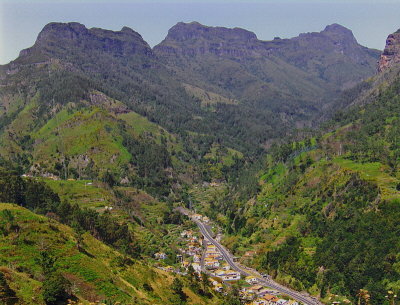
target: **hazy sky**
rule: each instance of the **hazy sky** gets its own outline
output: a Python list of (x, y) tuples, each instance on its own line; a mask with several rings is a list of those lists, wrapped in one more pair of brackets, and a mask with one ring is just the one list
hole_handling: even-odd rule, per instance
[(120, 1), (90, 0), (54, 0), (50, 1), (34, 0), (0, 0), (0, 64), (7, 63), (17, 57), (20, 50), (31, 46), (44, 25), (52, 21), (63, 22), (77, 21), (84, 24), (88, 27), (99, 27), (114, 30), (119, 30), (124, 26), (128, 26), (139, 32), (152, 47), (165, 37), (169, 28), (180, 21), (188, 22), (194, 21), (213, 26), (240, 27), (250, 30), (256, 33), (259, 39), (269, 40), (276, 36), (284, 38), (289, 38), (304, 32), (320, 31), (327, 25), (333, 23), (339, 23), (351, 29), (359, 42), (369, 47), (383, 49), (387, 35), (400, 28), (400, 0), (307, 0), (255, 0), (251, 1), (229, 0), (180, 0), (176, 1), (162, 0), (124, 0)]

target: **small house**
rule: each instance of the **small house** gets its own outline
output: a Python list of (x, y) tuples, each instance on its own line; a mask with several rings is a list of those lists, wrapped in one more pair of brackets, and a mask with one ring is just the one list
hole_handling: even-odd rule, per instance
[(225, 281), (233, 281), (240, 280), (241, 277), (239, 272), (231, 270), (227, 270), (229, 271), (225, 271), (225, 276), (224, 276), (221, 278)]
[(199, 273), (201, 272), (201, 267), (199, 263), (192, 263), (192, 266), (195, 271)]
[(163, 252), (157, 252), (159, 253), (155, 253), (154, 256), (155, 258), (159, 260), (163, 260), (167, 258), (167, 255)]
[(193, 219), (198, 220), (202, 220), (202, 215), (200, 214), (193, 214), (192, 217)]
[(164, 268), (166, 269), (165, 270), (169, 272), (174, 272), (174, 268), (172, 266), (168, 266)]
[(218, 292), (222, 292), (223, 291), (223, 287), (221, 283), (216, 283), (218, 284), (214, 285), (214, 290)]
[(183, 261), (182, 263), (182, 267), (186, 269), (189, 267), (190, 263), (187, 261)]
[(269, 302), (267, 304), (273, 305), (278, 304), (277, 302), (279, 301), (279, 297), (278, 299), (277, 297), (272, 295), (267, 294), (263, 296), (263, 300), (264, 299)]
[(205, 258), (204, 263), (205, 267), (208, 269), (215, 269), (219, 267), (220, 265), (219, 261), (215, 259), (211, 258)]
[(245, 281), (249, 284), (256, 284), (258, 280), (257, 279), (255, 276), (247, 276), (245, 279)]
[(255, 285), (251, 287), (250, 286), (249, 290), (256, 294), (260, 293), (264, 288), (262, 285)]

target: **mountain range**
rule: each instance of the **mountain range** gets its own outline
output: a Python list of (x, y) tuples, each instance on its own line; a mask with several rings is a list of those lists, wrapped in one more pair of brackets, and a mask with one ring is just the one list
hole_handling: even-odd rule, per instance
[(158, 45), (154, 49), (155, 54), (160, 58), (186, 82), (235, 98), (243, 102), (255, 102), (268, 109), (281, 109), (282, 104), (288, 103), (292, 100), (299, 99), (298, 104), (309, 103), (318, 109), (329, 102), (329, 95), (336, 91), (351, 87), (375, 72), (377, 59), (381, 51), (369, 49), (358, 44), (350, 30), (337, 24), (328, 25), (323, 31), (316, 33), (305, 33), (291, 39), (282, 39), (277, 37), (272, 41), (259, 41), (254, 33), (238, 28), (230, 29), (219, 27), (208, 27), (195, 22), (187, 24), (179, 23), (170, 29), (166, 38)]
[[(206, 277), (168, 273), (154, 266), (175, 265), (181, 248), (180, 231), (194, 229), (193, 223), (184, 219), (174, 208), (183, 205), (207, 216), (224, 234), (222, 241), (242, 262), (268, 274), (276, 281), (300, 291), (306, 291), (327, 304), (338, 302), (350, 304), (389, 304), (385, 295), (399, 291), (399, 200), (400, 194), (399, 157), (400, 31), (389, 35), (383, 52), (360, 46), (350, 30), (338, 24), (328, 25), (322, 32), (305, 33), (290, 39), (259, 40), (253, 32), (238, 28), (209, 27), (196, 22), (175, 24), (161, 43), (151, 48), (136, 31), (126, 27), (116, 32), (73, 23), (49, 23), (43, 28), (33, 46), (21, 51), (18, 59), (0, 67), (0, 203), (0, 224), (0, 245), (6, 255), (0, 257), (0, 298), (11, 304), (54, 304), (59, 301), (140, 304), (238, 304), (238, 295), (234, 289), (225, 296), (212, 290)], [(164, 250), (168, 258), (164, 263), (154, 260), (154, 254)]]
[[(127, 168), (132, 160), (132, 154), (127, 147), (127, 137), (137, 138), (144, 129), (137, 126), (145, 123), (164, 134), (167, 154), (178, 156), (176, 161), (182, 163), (191, 158), (202, 159), (216, 145), (222, 145), (245, 154), (259, 154), (275, 140), (291, 134), (294, 127), (312, 127), (319, 118), (327, 116), (334, 111), (338, 93), (375, 73), (380, 52), (359, 45), (350, 30), (336, 24), (328, 26), (320, 33), (307, 33), (291, 39), (258, 40), (255, 34), (240, 28), (209, 27), (195, 23), (179, 23), (171, 29), (163, 42), (151, 49), (138, 33), (126, 27), (117, 32), (95, 28), (89, 29), (78, 23), (52, 23), (45, 26), (32, 47), (21, 51), (20, 56), (9, 64), (0, 67), (1, 92), (0, 127), (1, 155), (24, 164), (32, 172), (66, 174), (66, 162), (76, 172), (90, 174), (89, 166), (96, 172), (115, 169), (113, 164)], [(157, 143), (157, 136), (146, 132), (144, 136)], [(194, 150), (201, 151), (200, 156), (193, 155)]]

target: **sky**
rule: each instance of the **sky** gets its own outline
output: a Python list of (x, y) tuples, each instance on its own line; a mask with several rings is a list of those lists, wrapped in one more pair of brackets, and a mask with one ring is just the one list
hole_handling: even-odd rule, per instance
[(18, 57), (19, 51), (33, 45), (39, 32), (48, 22), (79, 22), (89, 27), (98, 27), (113, 30), (119, 30), (124, 26), (130, 27), (141, 34), (152, 47), (162, 41), (171, 27), (180, 21), (187, 22), (196, 21), (209, 26), (240, 27), (254, 32), (260, 40), (270, 40), (277, 36), (284, 38), (292, 38), (300, 33), (322, 31), (327, 24), (338, 23), (352, 30), (359, 43), (372, 48), (383, 49), (387, 35), (400, 28), (400, 0), (238, 0), (119, 0), (115, 1), (97, 0), (0, 0), (0, 64), (5, 64)]

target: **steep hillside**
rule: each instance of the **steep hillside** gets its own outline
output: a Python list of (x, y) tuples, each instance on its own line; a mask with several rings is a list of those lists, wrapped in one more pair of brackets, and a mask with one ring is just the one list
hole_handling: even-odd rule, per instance
[(400, 61), (399, 60), (399, 48), (400, 30), (399, 30), (394, 33), (388, 36), (388, 37), (386, 41), (386, 45), (384, 51), (381, 55), (379, 62), (379, 71), (382, 72), (398, 65)]
[[(168, 195), (178, 176), (185, 172), (184, 180), (189, 182), (199, 176), (197, 167), (208, 166), (211, 160), (200, 159), (210, 151), (218, 133), (224, 133), (221, 123), (211, 118), (204, 119), (199, 101), (188, 96), (183, 87), (175, 82), (161, 65), (157, 63), (151, 50), (138, 34), (126, 27), (119, 32), (85, 28), (79, 24), (54, 24), (45, 27), (33, 47), (22, 51), (18, 59), (2, 68), (0, 95), (0, 156), (22, 166), (26, 174), (73, 178), (85, 178), (105, 180), (109, 174), (117, 181), (143, 188), (160, 196)], [(238, 147), (240, 141), (220, 134), (221, 141)], [(192, 175), (186, 175), (188, 166), (194, 167)]]
[(203, 206), (204, 210), (216, 219), (229, 235), (225, 240), (226, 245), (232, 249), (246, 262), (263, 269), (276, 279), (299, 290), (306, 289), (327, 303), (338, 302), (352, 304), (392, 304), (390, 298), (400, 291), (399, 279), (400, 275), (399, 219), (400, 215), (400, 148), (398, 138), (400, 125), (400, 81), (399, 66), (394, 65), (347, 94), (349, 109), (340, 112), (335, 117), (317, 137), (300, 142), (289, 143), (272, 148), (265, 160), (264, 168), (259, 175), (258, 193), (249, 200), (243, 200), (240, 194), (221, 192), (215, 194), (210, 203)]
[[(39, 179), (23, 178), (11, 170), (0, 168), (0, 202), (12, 202), (16, 204), (0, 203), (0, 241), (2, 252), (0, 256), (0, 303), (13, 304), (68, 304), (67, 298), (82, 304), (93, 302), (101, 304), (201, 304), (223, 304), (224, 296), (213, 292), (206, 277), (202, 282), (190, 275), (176, 274), (180, 264), (177, 259), (178, 248), (182, 246), (181, 231), (194, 227), (190, 221), (184, 222), (178, 213), (173, 211), (172, 205), (159, 202), (146, 193), (130, 187), (117, 187), (111, 188), (104, 183), (84, 181), (56, 181), (43, 178)], [(154, 259), (154, 254), (161, 251), (167, 253), (168, 257), (162, 261)], [(168, 273), (163, 270), (170, 265)]]
[[(76, 108), (86, 107), (85, 103), (104, 106), (103, 99), (114, 100), (121, 104), (106, 110), (119, 114), (133, 111), (173, 133), (188, 136), (192, 132), (211, 137), (212, 141), (222, 141), (228, 146), (254, 152), (261, 148), (249, 136), (251, 131), (257, 132), (260, 136), (271, 128), (263, 128), (262, 123), (266, 117), (253, 115), (255, 123), (241, 119), (241, 109), (231, 109), (222, 113), (206, 111), (201, 106), (199, 98), (187, 93), (185, 89), (155, 56), (145, 41), (133, 30), (126, 28), (116, 32), (99, 29), (89, 29), (78, 23), (52, 23), (44, 27), (34, 46), (21, 52), (18, 59), (1, 68), (1, 127), (6, 127), (25, 109), (22, 113), (28, 120), (21, 129), (43, 126), (48, 120), (70, 103)], [(8, 147), (18, 150), (18, 143), (8, 143)], [(240, 133), (233, 127), (239, 124), (245, 132)], [(92, 97), (98, 93), (105, 95), (105, 98)], [(28, 122), (35, 119), (35, 127)], [(19, 123), (22, 117), (18, 117)]]
[[(80, 235), (71, 228), (46, 217), (37, 215), (21, 207), (15, 205), (1, 203), (0, 208), (0, 219), (1, 233), (0, 242), (3, 254), (0, 258), (1, 291), (8, 295), (1, 300), (7, 300), (5, 304), (55, 304), (57, 300), (63, 300), (62, 305), (67, 298), (87, 304), (91, 302), (102, 302), (108, 304), (119, 302), (119, 304), (175, 304), (179, 303), (179, 295), (172, 289), (175, 277), (170, 273), (151, 267), (144, 262), (133, 260), (107, 246), (87, 233)], [(188, 287), (189, 283), (185, 279), (181, 279), (188, 304), (218, 304), (218, 298), (205, 298), (197, 295)]]
[[(33, 46), (22, 51), (16, 60), (0, 68), (0, 155), (23, 166), (27, 172), (61, 176), (87, 177), (100, 176), (107, 171), (118, 172), (118, 179), (131, 175), (140, 165), (128, 143), (132, 143), (132, 136), (138, 143), (149, 142), (162, 146), (160, 156), (149, 156), (153, 159), (164, 159), (162, 173), (170, 168), (185, 168), (184, 163), (199, 163), (203, 168), (210, 162), (203, 158), (217, 144), (249, 155), (258, 155), (273, 140), (290, 134), (294, 127), (309, 126), (311, 118), (331, 101), (328, 97), (336, 90), (371, 74), (370, 64), (376, 53), (359, 46), (349, 31), (333, 25), (320, 33), (314, 33), (289, 40), (259, 41), (253, 33), (240, 29), (209, 28), (196, 23), (179, 24), (171, 29), (164, 42), (152, 50), (137, 32), (125, 27), (120, 31), (112, 31), (95, 28), (89, 29), (78, 23), (50, 23), (44, 27)], [(314, 38), (323, 46), (310, 51)], [(157, 178), (160, 183), (168, 183), (164, 174)], [(348, 64), (353, 66), (352, 74), (342, 68)], [(300, 61), (304, 54), (310, 54), (306, 62)], [(347, 79), (338, 85), (336, 78), (343, 78)]]
[[(155, 265), (177, 264), (179, 230), (193, 228), (173, 209), (180, 204), (192, 205), (215, 220), (227, 234), (224, 243), (244, 261), (268, 273), (277, 280), (298, 290), (307, 290), (327, 303), (337, 301), (350, 304), (388, 305), (387, 291), (400, 292), (400, 247), (399, 243), (400, 191), (400, 98), (399, 33), (391, 34), (379, 62), (379, 74), (374, 76), (379, 52), (359, 45), (350, 30), (334, 23), (318, 33), (305, 33), (291, 39), (259, 40), (254, 33), (238, 28), (209, 27), (194, 23), (179, 23), (170, 29), (165, 40), (153, 49), (134, 30), (124, 27), (119, 32), (87, 27), (78, 23), (52, 23), (45, 26), (32, 47), (22, 51), (16, 60), (0, 68), (0, 203), (0, 222), (0, 298), (10, 304), (49, 304), (70, 298), (75, 301), (133, 304), (228, 304), (225, 297), (212, 292), (205, 281), (161, 271)], [(313, 138), (284, 144), (284, 138), (297, 132), (294, 128), (314, 127), (340, 108)], [(162, 262), (153, 259), (157, 251), (164, 251), (169, 258)], [(267, 147), (269, 155), (260, 160)]]

